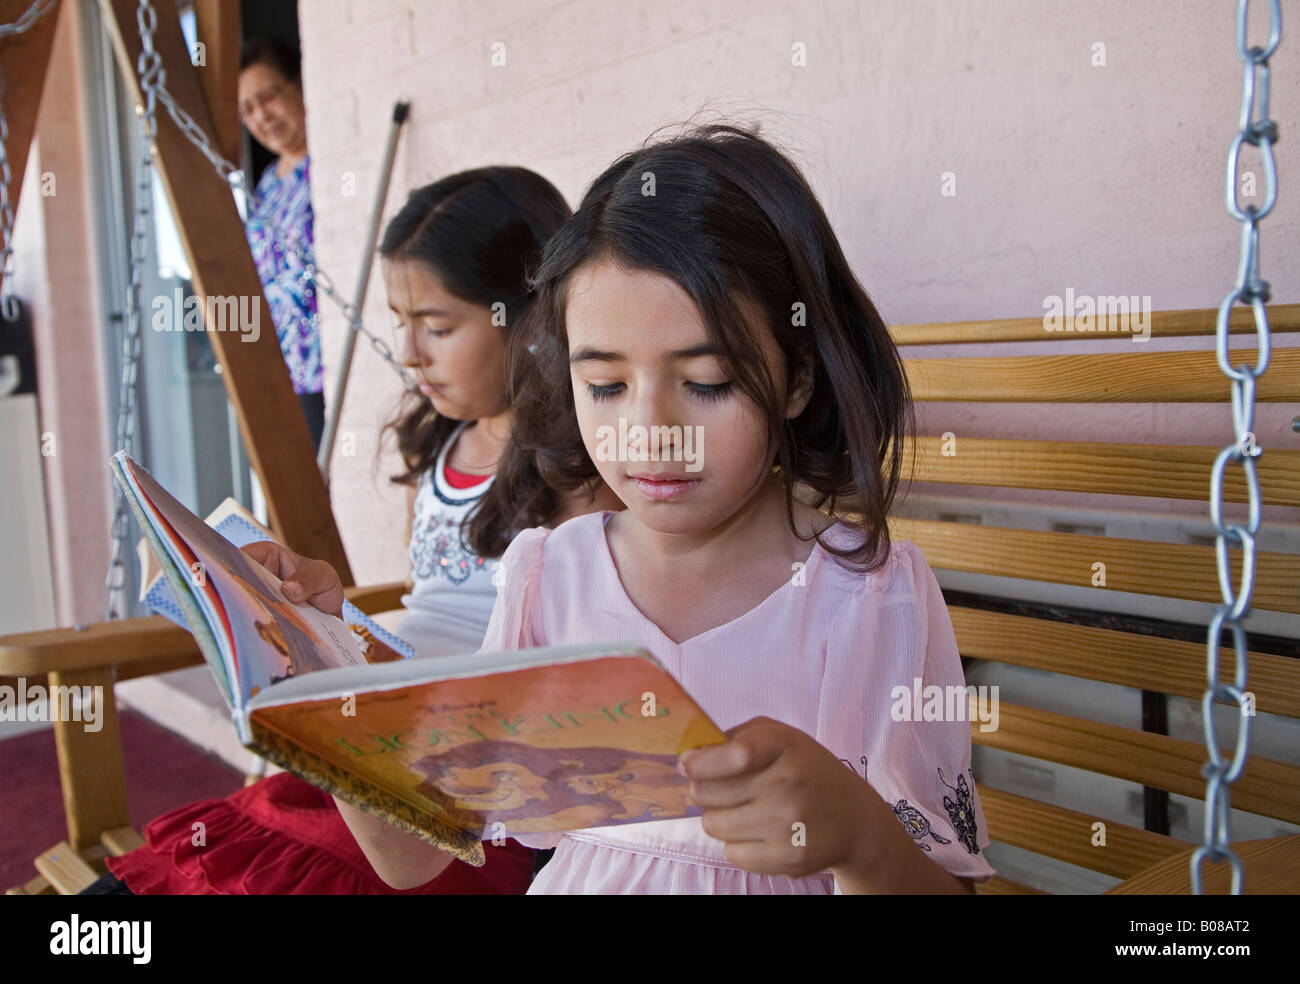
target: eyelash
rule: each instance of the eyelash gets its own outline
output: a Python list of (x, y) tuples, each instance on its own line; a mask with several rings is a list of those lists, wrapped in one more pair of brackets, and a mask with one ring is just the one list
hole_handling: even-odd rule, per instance
[[(452, 328), (436, 330), (421, 326), (420, 329), (421, 334), (427, 337), (439, 338), (443, 338), (449, 335), (453, 330)], [(408, 330), (407, 326), (399, 322), (396, 327), (398, 331), (403, 331)]]
[[(694, 395), (707, 402), (715, 402), (726, 398), (734, 384), (730, 382), (716, 384), (709, 384), (687, 383)], [(588, 383), (587, 388), (592, 399), (597, 402), (612, 399), (616, 394), (617, 389), (624, 384), (617, 383), (600, 386)]]

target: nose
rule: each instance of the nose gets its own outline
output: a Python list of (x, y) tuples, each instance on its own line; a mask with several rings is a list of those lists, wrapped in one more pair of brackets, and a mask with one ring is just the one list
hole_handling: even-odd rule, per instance
[(399, 349), (398, 354), (400, 362), (403, 367), (419, 369), (428, 364), (432, 360), (427, 360), (425, 354), (417, 345), (415, 339), (416, 332), (411, 329), (399, 329), (397, 333)]
[(669, 428), (658, 432), (660, 453), (663, 457), (677, 450), (673, 445), (675, 431), (670, 429), (684, 423), (681, 407), (672, 383), (656, 379), (637, 381), (634, 397), (629, 408), (628, 426), (643, 425), (652, 434), (651, 428)]

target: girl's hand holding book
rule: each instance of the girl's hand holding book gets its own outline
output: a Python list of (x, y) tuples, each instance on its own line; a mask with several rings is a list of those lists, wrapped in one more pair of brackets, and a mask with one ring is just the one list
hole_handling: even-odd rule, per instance
[(885, 851), (912, 849), (907, 836), (890, 809), (873, 788), (805, 732), (761, 716), (727, 731), (728, 742), (687, 752), (681, 759), (692, 801), (705, 809), (701, 818), (704, 832), (726, 843), (726, 855), (731, 862), (752, 872), (802, 878), (832, 869), (838, 879), (856, 880), (874, 869)]
[(302, 557), (280, 544), (270, 541), (261, 541), (248, 544), (240, 548), (241, 552), (256, 561), (283, 581), (282, 590), (286, 599), (295, 604), (306, 603), (330, 615), (340, 616), (345, 596), (341, 579), (331, 565), (324, 561)]

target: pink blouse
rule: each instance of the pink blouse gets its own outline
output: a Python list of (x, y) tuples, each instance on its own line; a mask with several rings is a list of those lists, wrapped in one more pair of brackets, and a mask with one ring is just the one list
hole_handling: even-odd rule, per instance
[[(870, 784), (892, 808), (921, 851), (953, 875), (983, 881), (995, 874), (983, 852), (990, 840), (970, 765), (971, 745), (969, 720), (913, 720), (914, 694), (931, 685), (965, 687), (953, 629), (937, 582), (917, 545), (895, 540), (888, 563), (872, 576), (854, 575), (818, 544), (803, 569), (749, 612), (677, 644), (636, 608), (624, 590), (604, 533), (610, 510), (574, 518), (551, 530), (539, 527), (519, 533), (503, 556), (499, 591), (481, 651), (629, 639), (651, 651), (723, 730), (765, 715), (810, 734)], [(830, 871), (799, 879), (751, 873), (727, 861), (722, 842), (705, 834), (698, 816), (552, 834), (519, 835), (526, 846), (557, 850), (530, 887), (530, 893), (829, 894), (839, 890)], [(832, 547), (848, 546), (856, 535), (841, 522), (821, 536)]]

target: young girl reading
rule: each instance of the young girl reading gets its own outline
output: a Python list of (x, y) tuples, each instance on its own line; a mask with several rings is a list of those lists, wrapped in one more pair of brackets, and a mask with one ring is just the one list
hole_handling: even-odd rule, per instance
[[(549, 243), (535, 279), (537, 295), (523, 332), (539, 371), (523, 377), (515, 401), (515, 441), (535, 454), (543, 479), (558, 489), (576, 489), (599, 475), (627, 506), (520, 533), (503, 556), (504, 579), (483, 645), (483, 651), (631, 638), (655, 654), (729, 736), (726, 743), (685, 753), (681, 765), (701, 816), (517, 838), (530, 846), (557, 848), (529, 893), (696, 893), (967, 892), (994, 873), (983, 852), (989, 841), (972, 771), (969, 722), (900, 714), (898, 693), (965, 685), (954, 635), (936, 578), (913, 542), (891, 540), (886, 519), (900, 476), (902, 442), (913, 414), (902, 362), (883, 321), (854, 275), (815, 196), (795, 165), (769, 142), (741, 129), (715, 124), (626, 154), (596, 179), (577, 211)], [(391, 828), (362, 844), (379, 874), (391, 884), (416, 884), (447, 857)], [(816, 507), (849, 503), (852, 512), (834, 520)]]
[[(561, 495), (541, 483), (533, 459), (510, 452), (506, 342), (529, 303), (525, 270), (570, 211), (557, 189), (539, 175), (520, 167), (488, 167), (456, 174), (416, 191), (387, 227), (380, 251), (389, 304), (397, 321), (397, 353), (417, 382), (391, 425), (406, 469), (392, 480), (408, 485), (411, 510), (410, 551), (412, 590), (402, 598), (405, 613), (396, 630), (424, 657), (475, 651), (480, 645), (496, 593), (492, 571), (514, 532), (616, 501), (603, 489), (595, 503), (585, 489)], [(395, 891), (376, 877), (330, 797), (288, 773), (279, 773), (225, 799), (198, 802), (163, 815), (146, 827), (147, 846), (107, 862), (111, 872), (135, 894), (387, 894)], [(533, 853), (511, 841), (506, 847), (487, 846), (488, 864), (480, 870), (459, 862), (405, 892), (412, 894), (524, 892), (533, 874)], [(337, 614), (344, 596), (336, 573), (324, 562), (307, 560), (275, 544), (252, 544), (244, 551), (285, 579), (285, 595)]]

